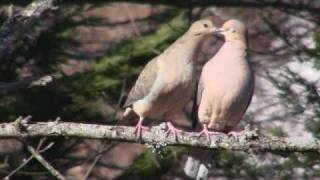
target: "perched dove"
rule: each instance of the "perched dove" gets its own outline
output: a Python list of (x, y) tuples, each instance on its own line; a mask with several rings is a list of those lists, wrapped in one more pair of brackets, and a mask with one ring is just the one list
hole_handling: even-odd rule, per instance
[[(200, 43), (204, 38), (205, 35), (213, 33), (215, 29), (211, 21), (207, 20), (200, 20), (193, 23), (187, 32), (177, 40), (161, 54), (151, 60), (145, 67), (139, 76), (135, 84), (132, 88), (129, 94), (124, 106), (126, 109), (123, 116), (125, 117), (133, 111), (139, 116), (139, 121), (136, 126), (136, 133), (140, 138), (142, 129), (147, 128), (142, 125), (144, 118), (153, 118), (157, 119), (164, 118), (164, 119), (183, 112), (183, 108), (191, 98), (196, 83), (194, 58), (197, 52)], [(176, 136), (180, 130), (176, 129), (168, 120), (167, 125), (168, 129), (167, 133), (171, 132)]]
[[(224, 35), (225, 42), (217, 54), (204, 65), (198, 85), (196, 102), (198, 109), (198, 120), (203, 127), (203, 129), (200, 133), (200, 135), (205, 135), (209, 141), (212, 133), (208, 130), (230, 133), (237, 125), (247, 109), (252, 97), (254, 89), (254, 76), (247, 58), (247, 52), (246, 29), (243, 23), (237, 20), (229, 20), (223, 24), (222, 28), (216, 29), (216, 33)], [(208, 153), (199, 153), (200, 149), (196, 151), (193, 149), (186, 163), (184, 171), (190, 177), (198, 179), (206, 179), (206, 175), (208, 171), (204, 163), (208, 158)]]

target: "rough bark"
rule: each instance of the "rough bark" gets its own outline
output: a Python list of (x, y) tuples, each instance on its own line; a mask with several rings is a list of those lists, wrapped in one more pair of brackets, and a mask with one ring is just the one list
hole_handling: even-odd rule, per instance
[(178, 135), (177, 141), (172, 134), (168, 135), (167, 136), (165, 123), (157, 126), (151, 127), (148, 131), (143, 131), (141, 139), (136, 137), (134, 127), (122, 126), (114, 126), (91, 124), (76, 123), (56, 122), (48, 122), (28, 123), (24, 122), (20, 120), (12, 123), (6, 123), (0, 124), (0, 138), (16, 138), (49, 137), (65, 137), (82, 138), (105, 139), (130, 142), (134, 142), (150, 144), (160, 146), (174, 145), (177, 146), (200, 147), (219, 150), (233, 150), (246, 151), (251, 150), (275, 152), (320, 152), (320, 141), (316, 139), (270, 137), (258, 134), (256, 130), (250, 130), (247, 128), (239, 133), (238, 138), (230, 137), (223, 133), (217, 133), (211, 136), (211, 142), (207, 141), (205, 137), (199, 137), (196, 133), (188, 132), (183, 132)]

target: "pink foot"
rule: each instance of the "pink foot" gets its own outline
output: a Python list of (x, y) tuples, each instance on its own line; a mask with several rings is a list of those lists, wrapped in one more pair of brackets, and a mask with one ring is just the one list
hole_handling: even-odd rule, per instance
[(239, 136), (239, 133), (234, 131), (232, 131), (228, 133), (229, 138), (230, 137), (233, 137), (237, 140)]
[(140, 138), (142, 134), (142, 130), (145, 130), (149, 128), (147, 127), (142, 125), (143, 118), (142, 120), (141, 118), (135, 127), (135, 131), (136, 135)]
[(202, 136), (204, 134), (205, 135), (207, 140), (210, 141), (211, 140), (210, 136), (213, 134), (215, 134), (215, 132), (213, 132), (209, 131), (206, 124), (203, 125), (203, 130), (197, 135)]
[(175, 139), (177, 139), (177, 134), (183, 131), (178, 129), (176, 128), (175, 128), (171, 122), (167, 122), (167, 124), (166, 122), (168, 130), (166, 132), (167, 136), (169, 133), (173, 133)]

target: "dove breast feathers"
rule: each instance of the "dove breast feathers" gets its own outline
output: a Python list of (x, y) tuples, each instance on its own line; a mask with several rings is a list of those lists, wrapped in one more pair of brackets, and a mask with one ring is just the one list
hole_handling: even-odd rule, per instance
[[(237, 48), (240, 48), (234, 45), (230, 46), (227, 42), (216, 55), (216, 56), (207, 63), (204, 67), (201, 75), (202, 93), (199, 106), (198, 118), (201, 123), (206, 123), (210, 129), (218, 131), (228, 131), (234, 128), (238, 123), (245, 112), (250, 102), (253, 93), (254, 83), (254, 78), (253, 73), (246, 58), (246, 52)], [(226, 52), (228, 49), (229, 53)]]

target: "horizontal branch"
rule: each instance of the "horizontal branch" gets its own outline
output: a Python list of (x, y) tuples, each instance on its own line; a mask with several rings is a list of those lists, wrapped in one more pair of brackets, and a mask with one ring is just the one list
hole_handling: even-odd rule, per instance
[(217, 133), (211, 136), (211, 141), (207, 141), (205, 137), (199, 137), (196, 133), (190, 132), (183, 132), (179, 134), (177, 140), (176, 140), (172, 134), (166, 136), (166, 125), (163, 123), (157, 126), (153, 126), (149, 130), (143, 131), (141, 139), (136, 137), (134, 127), (122, 126), (114, 126), (78, 123), (49, 122), (28, 123), (21, 121), (21, 117), (17, 122), (0, 124), (0, 138), (38, 137), (68, 137), (81, 138), (104, 139), (132, 142), (145, 143), (160, 146), (174, 145), (176, 146), (201, 147), (219, 150), (238, 150), (242, 151), (253, 150), (275, 152), (320, 152), (320, 141), (315, 139), (295, 138), (267, 137), (268, 136), (258, 135), (257, 130), (250, 130), (247, 128), (239, 133), (238, 138), (230, 137), (223, 133)]
[(29, 78), (15, 82), (7, 83), (1, 83), (0, 81), (0, 95), (6, 94), (18, 91), (22, 89), (31, 88), (31, 87), (40, 86), (45, 86), (53, 81), (62, 77), (62, 74), (60, 73), (56, 73), (54, 74), (47, 75), (40, 77), (35, 77)]
[(20, 11), (18, 12), (14, 12), (11, 6), (11, 11), (8, 20), (5, 21), (0, 28), (0, 59), (2, 60), (15, 51), (19, 47), (24, 44), (26, 44), (21, 42), (29, 39), (29, 43), (33, 41), (35, 37), (33, 36), (38, 36), (41, 32), (34, 33), (33, 31), (43, 31), (47, 30), (51, 28), (49, 21), (51, 21), (50, 18), (45, 18), (43, 22), (38, 22), (46, 25), (42, 28), (32, 28), (35, 23), (36, 23), (38, 19), (42, 18), (46, 12), (58, 9), (54, 5), (55, 0), (36, 0)]

